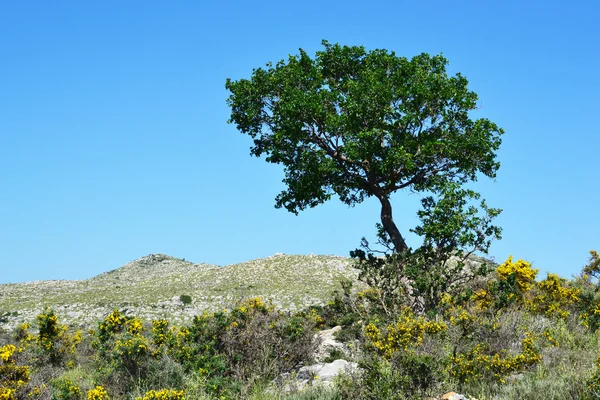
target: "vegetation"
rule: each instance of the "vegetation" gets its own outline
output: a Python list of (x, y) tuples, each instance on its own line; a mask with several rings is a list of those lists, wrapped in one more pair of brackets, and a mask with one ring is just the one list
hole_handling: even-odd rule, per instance
[(181, 302), (185, 305), (188, 305), (192, 303), (192, 297), (189, 295), (182, 294), (179, 298)]
[[(116, 307), (150, 320), (166, 318), (171, 322), (179, 325), (191, 323), (193, 316), (206, 311), (214, 312), (222, 309), (224, 304), (233, 304), (241, 298), (254, 297), (270, 298), (279, 309), (294, 311), (300, 310), (312, 304), (324, 304), (342, 279), (356, 280), (357, 272), (347, 257), (331, 256), (289, 255), (282, 254), (223, 267), (185, 262), (172, 257), (145, 256), (113, 271), (86, 280), (76, 281), (41, 281), (0, 286), (0, 310), (6, 310), (7, 318), (0, 318), (0, 328), (13, 330), (24, 322), (34, 322), (37, 314), (47, 305), (52, 305), (57, 315), (64, 324), (86, 328), (92, 327)], [(182, 293), (192, 297), (192, 303), (183, 307), (179, 300)]]
[[(165, 320), (144, 321), (116, 310), (105, 316), (95, 329), (83, 332), (70, 329), (60, 323), (52, 309), (47, 309), (38, 316), (36, 329), (26, 324), (13, 332), (0, 347), (0, 399), (289, 399), (430, 399), (452, 390), (480, 399), (595, 399), (600, 389), (600, 363), (598, 327), (595, 317), (600, 309), (600, 284), (591, 278), (590, 269), (594, 269), (594, 256), (578, 277), (566, 280), (550, 273), (544, 280), (536, 280), (537, 272), (529, 263), (511, 257), (484, 278), (461, 284), (454, 296), (445, 294), (432, 314), (415, 313), (408, 300), (392, 314), (381, 299), (380, 289), (372, 287), (355, 293), (348, 282), (335, 293), (327, 305), (292, 314), (279, 311), (270, 303), (256, 297), (243, 300), (230, 309), (196, 316), (190, 325), (175, 326)], [(309, 363), (318, 345), (314, 335), (317, 330), (339, 325), (343, 328), (336, 335), (351, 351), (332, 350), (325, 362), (343, 358), (358, 362), (358, 367), (339, 376), (332, 387), (314, 385), (300, 392), (283, 391), (278, 378)]]

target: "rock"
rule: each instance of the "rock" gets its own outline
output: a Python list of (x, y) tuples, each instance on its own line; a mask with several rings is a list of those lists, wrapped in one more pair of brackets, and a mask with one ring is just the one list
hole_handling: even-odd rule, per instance
[(163, 301), (159, 301), (156, 306), (163, 307), (183, 307), (184, 305), (179, 296), (173, 296), (171, 299)]
[(314, 357), (317, 362), (321, 362), (325, 360), (330, 354), (332, 350), (338, 350), (342, 352), (347, 355), (348, 351), (345, 344), (338, 341), (334, 338), (334, 335), (341, 330), (341, 326), (337, 326), (328, 330), (320, 331), (315, 335), (318, 342), (320, 343), (315, 353)]
[(346, 361), (347, 360), (336, 360), (330, 363), (316, 364), (300, 368), (297, 375), (299, 379), (314, 379), (314, 381), (325, 382), (332, 382), (334, 378), (344, 371), (348, 371), (355, 370), (359, 364)]
[[(459, 394), (455, 392), (448, 392), (441, 397), (440, 400), (468, 400), (470, 399), (461, 394)], [(476, 399), (471, 399), (474, 400)]]
[[(284, 373), (272, 382), (279, 388), (279, 392), (284, 393), (296, 392), (304, 389), (308, 386), (332, 386), (336, 376), (343, 372), (350, 372), (354, 371), (358, 368), (358, 364), (344, 360), (336, 360), (331, 363), (324, 363), (301, 367), (296, 373)], [(274, 387), (270, 390), (273, 392), (276, 390)]]

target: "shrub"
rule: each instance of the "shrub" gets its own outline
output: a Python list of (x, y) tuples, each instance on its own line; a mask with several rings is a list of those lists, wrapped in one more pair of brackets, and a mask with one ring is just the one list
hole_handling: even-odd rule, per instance
[(393, 400), (418, 399), (431, 397), (433, 390), (442, 378), (443, 369), (434, 357), (425, 355), (409, 354), (390, 360), (372, 356), (365, 359), (360, 362), (362, 373), (358, 375), (352, 374), (339, 377), (336, 386), (340, 394), (340, 399), (358, 399), (373, 400), (388, 399)]
[(67, 400), (79, 400), (81, 397), (81, 388), (77, 385), (73, 383), (70, 379), (62, 378), (51, 381), (52, 393), (52, 399), (54, 400), (58, 399)]
[[(40, 361), (44, 362), (44, 358), (47, 358), (48, 362), (54, 366), (63, 365), (70, 359), (74, 359), (76, 347), (82, 340), (82, 332), (78, 331), (73, 334), (69, 334), (67, 326), (59, 323), (58, 318), (51, 308), (48, 307), (36, 317), (39, 330), (39, 334), (35, 337), (35, 341), (43, 357)], [(21, 333), (20, 335), (27, 341), (27, 333)]]
[(18, 365), (15, 359), (17, 347), (11, 344), (0, 346), (0, 399), (15, 400), (26, 391), (26, 387), (30, 380), (30, 369), (26, 366)]
[(530, 290), (534, 284), (536, 276), (539, 270), (532, 268), (530, 263), (523, 260), (519, 260), (514, 264), (512, 254), (507, 260), (496, 269), (496, 272), (500, 280), (507, 281), (511, 276), (515, 276), (515, 283), (520, 292), (526, 292)]
[(503, 351), (492, 353), (489, 352), (489, 346), (483, 343), (479, 343), (469, 351), (455, 355), (451, 359), (452, 364), (449, 368), (450, 375), (458, 379), (459, 383), (462, 384), (468, 381), (482, 378), (492, 378), (504, 384), (506, 376), (512, 373), (523, 370), (541, 361), (541, 354), (539, 350), (535, 345), (533, 336), (528, 332), (521, 343), (522, 347), (522, 353), (515, 355), (510, 355)]
[(188, 305), (192, 303), (192, 297), (188, 295), (183, 294), (180, 296), (180, 300), (184, 305)]
[(87, 399), (90, 400), (109, 400), (110, 398), (108, 395), (107, 391), (101, 386), (97, 386), (93, 389), (90, 389), (87, 393)]
[(410, 352), (423, 343), (424, 334), (436, 335), (445, 332), (447, 328), (446, 324), (442, 322), (428, 321), (423, 316), (416, 317), (410, 308), (405, 308), (396, 322), (385, 327), (382, 332), (374, 323), (368, 324), (365, 328), (365, 336), (369, 341), (368, 343), (376, 349), (378, 353), (389, 360), (396, 352)]
[(164, 389), (159, 391), (152, 390), (147, 392), (143, 397), (136, 398), (136, 400), (185, 400), (184, 391), (179, 391), (168, 389)]
[(307, 361), (316, 348), (316, 342), (314, 336), (316, 321), (310, 314), (287, 315), (277, 311), (270, 305), (266, 305), (259, 299), (250, 299), (241, 303), (231, 311), (230, 320), (223, 337), (223, 349), (231, 363), (234, 376), (238, 379), (246, 380), (258, 376), (264, 379), (272, 379), (281, 373), (289, 370), (302, 361)]
[(126, 316), (122, 315), (118, 309), (114, 309), (112, 313), (107, 316), (103, 321), (99, 323), (98, 332), (98, 338), (101, 344), (106, 341), (114, 334), (122, 332), (124, 329), (128, 319)]
[(566, 279), (562, 278), (555, 274), (548, 273), (547, 278), (536, 284), (532, 298), (528, 303), (528, 306), (532, 311), (540, 313), (550, 317), (566, 318), (570, 313), (569, 308), (579, 301), (580, 290), (569, 286)]

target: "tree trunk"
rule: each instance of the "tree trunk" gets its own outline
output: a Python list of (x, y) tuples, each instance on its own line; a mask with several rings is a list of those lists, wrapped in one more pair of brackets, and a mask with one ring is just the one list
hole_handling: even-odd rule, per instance
[(392, 215), (392, 208), (388, 198), (385, 194), (379, 197), (382, 207), (381, 212), (381, 221), (383, 226), (385, 230), (389, 236), (395, 248), (396, 252), (400, 253), (409, 249), (405, 241), (393, 220)]

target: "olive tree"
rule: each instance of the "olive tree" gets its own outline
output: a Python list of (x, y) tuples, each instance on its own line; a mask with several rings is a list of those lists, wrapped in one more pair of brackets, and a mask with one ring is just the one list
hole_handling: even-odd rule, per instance
[(484, 118), (472, 119), (468, 113), (477, 107), (477, 95), (469, 89), (467, 79), (460, 74), (450, 76), (446, 71), (447, 60), (441, 55), (431, 56), (424, 53), (408, 59), (386, 50), (367, 51), (364, 47), (348, 47), (323, 41), (324, 49), (312, 57), (302, 50), (284, 60), (255, 69), (249, 79), (227, 80), (226, 87), (230, 92), (231, 122), (254, 140), (251, 155), (266, 157), (266, 161), (284, 165), (286, 188), (276, 198), (276, 207), (284, 207), (292, 213), (321, 204), (336, 194), (342, 202), (352, 206), (374, 195), (381, 204), (381, 226), (397, 254), (410, 250), (393, 217), (390, 196), (401, 189), (424, 193), (435, 198), (482, 175), (493, 178), (499, 166), (496, 157), (503, 131), (494, 123)]

